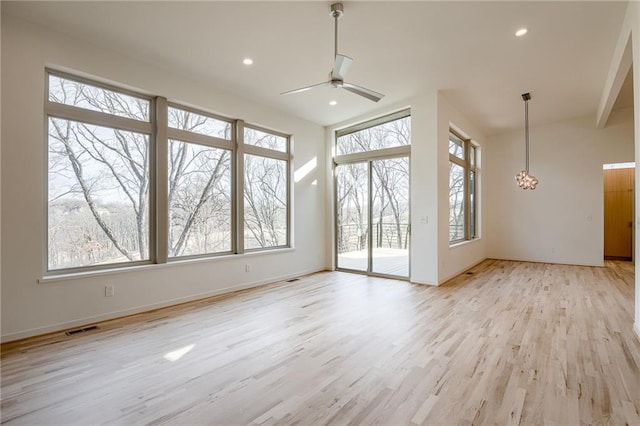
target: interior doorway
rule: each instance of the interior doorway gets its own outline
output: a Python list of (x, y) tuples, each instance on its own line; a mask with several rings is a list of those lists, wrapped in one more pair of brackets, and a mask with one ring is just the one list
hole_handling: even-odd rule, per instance
[(634, 256), (633, 250), (634, 234), (634, 197), (635, 163), (617, 163), (615, 164), (605, 164), (603, 168), (604, 196), (604, 258), (611, 260), (633, 260)]

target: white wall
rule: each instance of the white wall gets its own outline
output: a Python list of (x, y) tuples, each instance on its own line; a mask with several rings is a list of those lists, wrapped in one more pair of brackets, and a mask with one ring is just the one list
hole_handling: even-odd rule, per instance
[[(438, 160), (438, 284), (442, 283), (480, 262), (486, 258), (486, 241), (484, 229), (484, 213), (487, 205), (484, 195), (484, 182), (483, 159), (485, 155), (484, 149), (485, 145), (483, 132), (466, 118), (455, 106), (451, 104), (443, 93), (439, 91), (438, 96), (437, 130), (438, 140), (437, 156)], [(478, 228), (480, 238), (450, 246), (449, 239), (449, 140), (450, 128), (454, 128), (480, 146), (479, 154), (480, 160), (478, 164), (480, 170), (478, 174)]]
[[(200, 297), (320, 270), (326, 267), (324, 224), (326, 220), (324, 206), (325, 186), (324, 171), (321, 165), (325, 164), (324, 131), (322, 127), (233, 96), (218, 89), (137, 61), (8, 16), (2, 16), (2, 139), (2, 265), (2, 340), (6, 341)], [(200, 107), (206, 110), (294, 135), (294, 167), (298, 168), (314, 158), (319, 166), (294, 186), (294, 231), (295, 249), (276, 252), (219, 258), (210, 260), (146, 266), (136, 270), (124, 270), (111, 274), (100, 273), (52, 282), (38, 283), (43, 273), (43, 246), (45, 239), (46, 166), (45, 162), (44, 71), (45, 65), (78, 71), (138, 90), (166, 97), (170, 100)], [(104, 298), (105, 284), (115, 285), (115, 297)], [(251, 263), (251, 272), (244, 272), (244, 263)]]
[(491, 137), (485, 150), (486, 156), (483, 166), (486, 186), (485, 210), (488, 242), (487, 255), (492, 258), (599, 266), (603, 265), (603, 164), (634, 161), (632, 108), (614, 112), (607, 127), (603, 129), (595, 129), (594, 117), (590, 116), (543, 126), (535, 126), (535, 93), (529, 106), (530, 122), (534, 124), (530, 129), (530, 172), (541, 181), (536, 190), (522, 190), (516, 184), (514, 175), (525, 167), (524, 130)]
[(440, 254), (438, 249), (439, 215), (441, 210), (438, 206), (438, 95), (437, 91), (433, 90), (412, 101), (412, 138), (411, 165), (411, 252), (410, 256), (411, 266), (411, 282), (421, 284), (438, 285), (438, 261)]

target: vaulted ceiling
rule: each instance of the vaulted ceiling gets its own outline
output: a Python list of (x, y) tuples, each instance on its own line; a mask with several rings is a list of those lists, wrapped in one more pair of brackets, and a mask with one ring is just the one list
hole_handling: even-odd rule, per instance
[[(530, 116), (533, 125), (593, 114), (594, 119), (627, 3), (606, 1), (534, 2), (420, 2), (344, 1), (344, 16), (340, 19), (339, 51), (355, 60), (345, 80), (387, 94), (378, 105), (348, 92), (327, 87), (294, 95), (282, 96), (281, 92), (326, 80), (333, 61), (333, 22), (329, 15), (331, 2), (320, 1), (284, 2), (4, 2), (1, 12), (12, 14), (191, 78), (209, 83), (234, 94), (324, 125), (332, 124), (398, 104), (433, 89), (441, 89), (447, 98), (489, 135), (522, 127), (522, 93), (531, 91)], [(530, 30), (523, 38), (513, 34), (522, 26)], [(246, 67), (241, 60), (250, 56), (255, 64)], [(329, 100), (336, 100), (338, 105), (330, 106)]]

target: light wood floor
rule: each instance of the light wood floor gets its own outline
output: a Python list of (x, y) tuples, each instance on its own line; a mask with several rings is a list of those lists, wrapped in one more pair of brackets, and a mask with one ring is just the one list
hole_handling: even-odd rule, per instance
[(623, 262), (608, 262), (606, 268), (596, 268), (488, 260), (465, 274), (438, 288), (343, 273), (319, 273), (302, 279), (105, 323), (99, 331), (71, 337), (51, 336), (2, 347), (2, 422), (10, 424), (309, 424), (602, 424), (640, 424), (640, 343), (633, 333), (633, 267)]

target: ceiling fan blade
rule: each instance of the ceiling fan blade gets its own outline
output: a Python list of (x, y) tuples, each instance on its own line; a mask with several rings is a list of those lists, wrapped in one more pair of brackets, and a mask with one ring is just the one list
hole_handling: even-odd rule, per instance
[(343, 80), (350, 67), (353, 60), (352, 58), (343, 55), (337, 54), (335, 58), (334, 65), (331, 74), (331, 80)]
[(347, 83), (343, 83), (342, 88), (356, 94), (364, 97), (374, 102), (380, 101), (385, 95), (363, 87), (352, 84)]
[(313, 88), (331, 84), (328, 82), (324, 82), (320, 83), (304, 87), (284, 92), (280, 94), (283, 95), (294, 94), (304, 92), (313, 89)]

